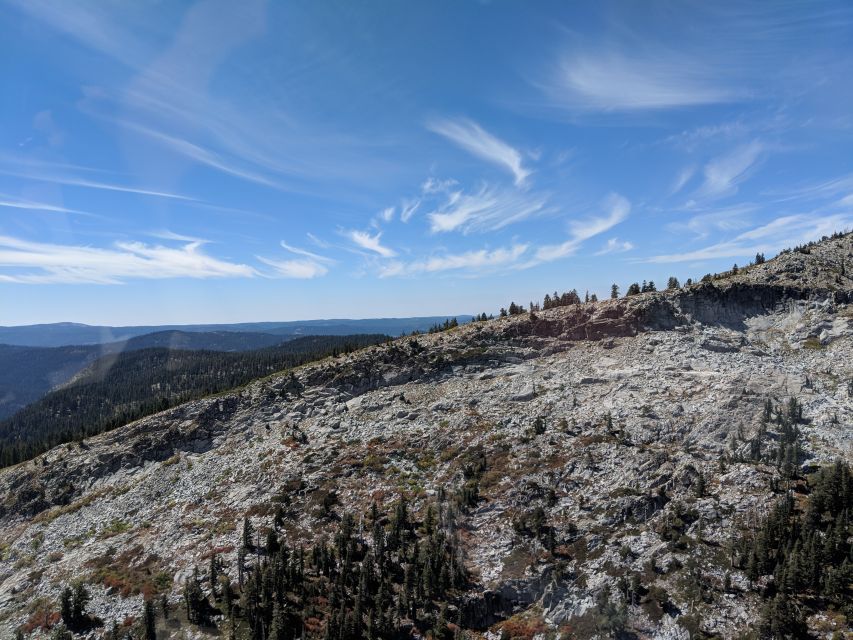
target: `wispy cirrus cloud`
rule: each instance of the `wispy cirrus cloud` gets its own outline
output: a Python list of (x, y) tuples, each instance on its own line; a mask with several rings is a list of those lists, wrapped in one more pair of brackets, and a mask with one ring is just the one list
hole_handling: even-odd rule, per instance
[(594, 254), (597, 256), (628, 252), (634, 248), (634, 244), (629, 241), (622, 241), (615, 237), (609, 239), (599, 251)]
[[(455, 270), (464, 270), (474, 275), (480, 275), (511, 267), (524, 269), (569, 256), (575, 253), (585, 241), (607, 231), (626, 219), (630, 212), (630, 202), (619, 194), (610, 194), (603, 202), (606, 214), (570, 221), (570, 238), (561, 244), (533, 247), (530, 243), (517, 242), (508, 247), (493, 249), (482, 249), (458, 253), (445, 253), (409, 262), (391, 261), (382, 266), (379, 273), (383, 277), (424, 274)], [(606, 252), (626, 251), (633, 248), (633, 244), (613, 238), (605, 246)]]
[(486, 131), (476, 122), (466, 119), (448, 119), (444, 118), (431, 120), (427, 124), (428, 129), (446, 138), (461, 148), (479, 158), (509, 171), (514, 176), (514, 181), (517, 186), (523, 185), (532, 172), (523, 165), (521, 152), (502, 140)]
[[(333, 176), (349, 186), (398, 170), (398, 165), (376, 153), (376, 136), (360, 138), (350, 131), (337, 130), (308, 116), (295, 117), (282, 82), (271, 84), (257, 65), (239, 60), (234, 52), (264, 42), (269, 20), (267, 0), (248, 0), (236, 6), (220, 0), (202, 0), (185, 5), (171, 5), (153, 10), (149, 5), (102, 6), (96, 3), (66, 3), (49, 0), (11, 0), (21, 13), (105, 56), (130, 71), (130, 80), (118, 86), (106, 84), (96, 86), (81, 72), (84, 97), (77, 105), (84, 113), (118, 128), (117, 137), (130, 164), (149, 180), (171, 178), (186, 167), (199, 166), (281, 191), (327, 193), (318, 183)], [(152, 151), (173, 163), (167, 171), (150, 159)], [(227, 91), (216, 90), (216, 81), (227, 82)], [(310, 62), (323, 65), (323, 55), (317, 54)], [(268, 91), (256, 92), (262, 82)]]
[(670, 189), (670, 195), (674, 195), (681, 191), (691, 179), (694, 175), (696, 171), (696, 167), (691, 165), (681, 169), (676, 176)]
[(691, 234), (696, 238), (704, 238), (715, 232), (734, 232), (748, 227), (752, 224), (751, 217), (760, 209), (757, 205), (745, 203), (728, 208), (704, 212), (690, 216), (687, 220), (674, 222), (667, 224), (666, 229), (671, 232), (681, 234), (686, 232)]
[(110, 182), (93, 180), (82, 178), (72, 175), (37, 171), (25, 172), (10, 170), (0, 169), (0, 174), (40, 182), (90, 189), (116, 192), (193, 202), (197, 201), (195, 198), (177, 193), (154, 189), (142, 188)]
[(612, 45), (604, 49), (572, 52), (563, 55), (545, 82), (539, 86), (555, 105), (578, 111), (626, 111), (665, 109), (731, 102), (741, 97), (739, 90), (722, 81), (726, 74), (709, 62), (684, 52), (661, 48), (642, 51), (626, 51), (620, 46)]
[(714, 159), (706, 164), (703, 170), (704, 179), (702, 184), (695, 193), (695, 198), (714, 199), (731, 195), (737, 192), (739, 184), (747, 178), (758, 162), (766, 149), (765, 145), (756, 140), (739, 147), (727, 154)]
[(610, 194), (604, 201), (603, 208), (607, 210), (606, 216), (595, 216), (583, 219), (571, 221), (569, 224), (573, 237), (580, 241), (588, 239), (608, 230), (627, 219), (631, 209), (630, 202), (624, 197), (618, 194)]
[(528, 267), (534, 266), (543, 262), (548, 262), (573, 255), (586, 240), (609, 230), (628, 218), (631, 208), (630, 202), (622, 196), (614, 193), (605, 198), (603, 207), (606, 211), (605, 215), (594, 216), (578, 220), (574, 220), (569, 223), (570, 235), (569, 239), (561, 243), (541, 246), (537, 249), (533, 258), (524, 266)]
[(419, 208), (421, 204), (421, 198), (416, 198), (414, 199), (404, 199), (400, 207), (400, 220), (405, 223), (409, 221)]
[(50, 213), (55, 213), (70, 214), (101, 218), (104, 217), (94, 213), (38, 201), (18, 198), (0, 193), (0, 207), (31, 211), (40, 211)]
[(769, 253), (817, 239), (837, 231), (853, 228), (853, 212), (830, 214), (812, 213), (781, 216), (737, 235), (731, 239), (711, 244), (696, 250), (670, 254), (661, 254), (642, 260), (651, 263), (668, 263), (691, 262), (729, 258), (751, 259), (756, 253)]
[(344, 235), (352, 241), (355, 245), (364, 250), (375, 253), (383, 257), (388, 258), (396, 256), (396, 251), (381, 244), (381, 231), (371, 236), (368, 232), (357, 230), (344, 231)]
[(273, 268), (276, 276), (295, 279), (311, 279), (328, 274), (328, 265), (335, 263), (332, 259), (304, 249), (290, 245), (282, 240), (280, 244), (286, 251), (300, 257), (283, 260), (258, 256), (258, 260)]
[(473, 272), (479, 275), (515, 264), (525, 253), (530, 245), (520, 243), (507, 247), (490, 250), (486, 249), (474, 250), (457, 254), (447, 253), (409, 262), (394, 261), (383, 266), (380, 270), (380, 277), (402, 276), (449, 271), (462, 270)]
[(711, 125), (702, 125), (673, 134), (669, 135), (665, 141), (675, 147), (689, 151), (695, 150), (699, 145), (707, 143), (709, 140), (730, 139), (744, 136), (758, 125), (753, 124), (748, 125), (740, 120)]
[(0, 236), (0, 282), (31, 284), (117, 284), (136, 279), (197, 278), (252, 277), (259, 274), (250, 266), (216, 258), (204, 252), (200, 241), (191, 242), (175, 247), (152, 245), (134, 241), (117, 242), (107, 248), (28, 241), (9, 236)]
[(244, 166), (232, 159), (228, 159), (201, 145), (177, 136), (167, 134), (163, 132), (126, 119), (112, 119), (115, 123), (128, 129), (145, 136), (167, 149), (177, 154), (226, 174), (265, 186), (286, 191), (291, 189), (280, 180)]
[(764, 195), (772, 197), (777, 202), (783, 202), (798, 201), (807, 202), (842, 196), (842, 200), (853, 193), (853, 173), (834, 178), (797, 186), (779, 188), (765, 192)]
[(489, 230), (496, 230), (547, 211), (547, 197), (543, 195), (504, 189), (489, 185), (484, 185), (475, 193), (465, 193), (461, 190), (450, 192), (445, 202), (427, 215), (432, 233), (459, 231), (465, 233)]

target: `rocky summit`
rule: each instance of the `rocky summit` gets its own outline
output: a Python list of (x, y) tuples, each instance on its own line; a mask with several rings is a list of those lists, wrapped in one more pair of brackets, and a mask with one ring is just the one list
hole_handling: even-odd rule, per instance
[[(232, 391), (177, 407), (89, 439), (57, 448), (0, 473), (0, 624), (4, 637), (72, 633), (99, 638), (137, 632), (149, 611), (157, 637), (302, 637), (641, 638), (839, 637), (851, 633), (849, 464), (853, 457), (853, 235), (845, 234), (782, 253), (776, 258), (678, 288), (519, 314), (404, 338), (277, 374)], [(63, 599), (78, 584), (87, 595), (75, 613)]]

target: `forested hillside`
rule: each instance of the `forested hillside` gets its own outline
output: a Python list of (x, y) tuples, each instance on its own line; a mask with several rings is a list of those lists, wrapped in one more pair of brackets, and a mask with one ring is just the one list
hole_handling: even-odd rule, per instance
[(183, 402), (244, 384), (253, 379), (314, 360), (385, 341), (388, 336), (372, 334), (347, 336), (312, 336), (295, 339), (279, 346), (238, 353), (228, 352), (175, 350), (153, 348), (107, 355), (91, 365), (66, 387), (54, 391), (0, 423), (0, 464), (7, 466), (30, 458), (56, 445), (97, 434)]
[(106, 354), (159, 347), (176, 350), (245, 351), (274, 346), (289, 340), (293, 337), (254, 332), (222, 331), (194, 332), (169, 330), (133, 337), (127, 340), (102, 344), (84, 344), (72, 346), (43, 347), (0, 344), (0, 419), (6, 418), (39, 399), (52, 390), (68, 382), (85, 367)]
[(265, 333), (254, 332), (220, 331), (196, 332), (173, 330), (165, 330), (139, 336), (130, 339), (125, 343), (124, 350), (135, 350), (147, 348), (161, 348), (191, 350), (231, 351), (246, 351), (279, 345), (292, 337)]
[(102, 349), (91, 346), (72, 346), (48, 348), (6, 345), (0, 343), (0, 419), (7, 417), (43, 396), (53, 388), (69, 380), (74, 374), (97, 358)]

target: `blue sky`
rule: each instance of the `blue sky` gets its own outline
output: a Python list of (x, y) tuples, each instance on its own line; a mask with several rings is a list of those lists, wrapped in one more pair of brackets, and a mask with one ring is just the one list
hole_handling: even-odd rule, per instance
[(469, 2), (462, 0), (425, 2), (89, 1), (10, 0), (0, 5), (0, 68), (4, 79), (0, 113), (0, 324), (70, 321), (116, 324), (221, 322), (493, 312), (513, 300), (526, 303), (556, 289), (608, 293), (611, 283), (696, 277), (853, 225), (853, 10), (848, 2), (672, 3)]

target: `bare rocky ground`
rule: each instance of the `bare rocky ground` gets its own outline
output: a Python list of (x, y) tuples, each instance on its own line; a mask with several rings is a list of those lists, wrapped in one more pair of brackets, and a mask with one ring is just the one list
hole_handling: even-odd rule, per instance
[[(253, 383), (242, 389), (184, 405), (80, 443), (59, 447), (31, 461), (0, 472), (0, 631), (5, 637), (26, 623), (41, 635), (40, 621), (56, 614), (59, 589), (73, 579), (85, 578), (94, 597), (87, 610), (109, 623), (140, 615), (142, 591), (165, 590), (179, 606), (182, 581), (216, 549), (233, 566), (245, 514), (259, 527), (268, 525), (271, 499), (287, 504), (287, 539), (309, 542), (331, 527), (324, 506), (336, 495), (334, 510), (363, 514), (373, 500), (386, 506), (405, 492), (416, 509), (440, 492), (461, 487), (463, 465), (482, 453), (488, 466), (480, 482), (480, 500), (463, 525), (468, 566), (492, 605), (481, 607), (480, 627), (519, 612), (536, 617), (547, 630), (581, 619), (603, 589), (618, 597), (619, 577), (636, 571), (666, 602), (630, 605), (628, 626), (640, 638), (688, 638), (688, 620), (723, 638), (740, 637), (757, 619), (761, 601), (740, 570), (730, 568), (726, 549), (738, 531), (755, 523), (780, 496), (775, 465), (734, 461), (747, 452), (768, 398), (777, 406), (795, 397), (804, 406), (804, 468), (853, 457), (853, 279), (853, 236), (847, 235), (727, 276), (679, 290), (561, 308), (470, 325), (435, 335), (407, 338)], [(539, 508), (554, 531), (556, 553), (549, 553), (546, 542), (515, 527)], [(841, 617), (821, 616), (808, 620), (813, 634), (826, 637), (850, 627)], [(664, 539), (664, 532), (676, 517), (682, 524), (680, 544)], [(696, 484), (701, 472), (707, 484), (703, 497), (697, 497)], [(199, 632), (175, 627), (173, 635)], [(727, 572), (733, 588), (722, 589)]]

